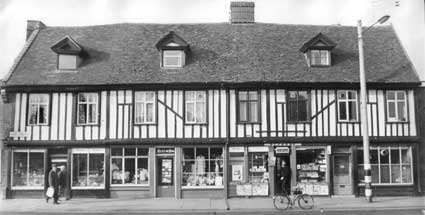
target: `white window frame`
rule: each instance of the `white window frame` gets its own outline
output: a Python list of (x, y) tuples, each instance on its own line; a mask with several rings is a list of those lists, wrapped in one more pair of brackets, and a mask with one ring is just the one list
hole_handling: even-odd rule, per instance
[[(96, 125), (98, 124), (99, 104), (99, 94), (97, 93), (78, 93), (77, 96), (77, 113), (76, 115), (77, 117), (76, 122), (77, 120), (77, 125)], [(86, 110), (87, 110), (85, 114), (86, 114), (86, 122), (84, 123), (80, 123), (79, 119), (80, 115), (80, 109), (79, 111), (80, 105), (81, 104), (85, 105), (87, 106)], [(87, 101), (85, 102), (81, 102), (79, 101), (79, 97), (81, 94), (90, 95), (91, 95), (95, 96), (96, 100), (95, 102), (91, 102)], [(96, 120), (94, 121), (96, 122), (88, 122), (89, 120), (89, 113), (90, 109), (88, 108), (90, 104), (94, 104), (96, 108), (95, 111), (94, 115)]]
[[(337, 107), (338, 111), (338, 121), (343, 122), (358, 122), (358, 115), (359, 110), (358, 105), (358, 98), (357, 91), (353, 90), (340, 90), (338, 91), (337, 92), (337, 99), (338, 103)], [(349, 113), (350, 115), (349, 108), (349, 102), (355, 102), (356, 113), (355, 114), (355, 118), (354, 120), (350, 120)], [(341, 103), (343, 102), (345, 103), (346, 117), (348, 118), (344, 119), (341, 119), (340, 108), (340, 103)], [(354, 99), (349, 99), (348, 94), (351, 93), (349, 92), (354, 93), (355, 97)], [(344, 99), (340, 99), (339, 95), (341, 94), (339, 93), (344, 93), (346, 94), (346, 98)]]
[[(386, 110), (387, 121), (390, 122), (406, 122), (408, 121), (407, 110), (407, 94), (405, 91), (397, 90), (389, 90), (391, 91), (386, 91), (386, 104), (387, 112)], [(398, 115), (398, 107), (397, 103), (400, 102), (404, 102), (404, 116), (405, 120), (399, 120), (400, 117)], [(395, 112), (395, 117), (390, 117), (389, 114), (389, 103), (390, 103), (393, 102), (395, 106), (394, 108)], [(404, 94), (404, 99), (398, 99), (397, 95), (400, 91), (401, 92)], [(389, 99), (388, 93), (394, 93), (394, 99)]]
[(122, 174), (124, 174), (125, 170), (125, 168), (123, 168), (125, 165), (125, 158), (134, 158), (135, 160), (135, 170), (139, 169), (138, 168), (138, 161), (137, 163), (138, 158), (146, 158), (148, 163), (147, 162), (148, 168), (148, 179), (147, 184), (137, 184), (137, 179), (135, 184), (128, 184), (124, 183), (124, 179), (122, 184), (112, 184), (112, 168), (110, 168), (110, 185), (113, 187), (130, 186), (137, 186), (146, 187), (150, 185), (150, 181), (149, 158), (149, 148), (145, 148), (148, 149), (148, 155), (138, 155), (138, 149), (144, 147), (127, 147), (128, 148), (132, 148), (136, 150), (135, 155), (125, 155), (125, 149), (126, 147), (113, 147), (114, 149), (118, 148), (122, 150), (122, 154), (121, 156), (115, 155), (111, 155), (110, 163), (110, 167), (112, 166), (112, 159), (117, 159), (121, 158), (122, 160)]
[(78, 66), (78, 56), (74, 55), (66, 54), (58, 54), (58, 64), (57, 66), (59, 70), (76, 70)]
[[(162, 57), (162, 66), (166, 68), (179, 68), (183, 66), (183, 55), (182, 51), (176, 50), (165, 50), (163, 51), (162, 52), (163, 56)], [(167, 64), (168, 61), (166, 59), (169, 58), (178, 58), (177, 63), (178, 64)]]
[[(221, 148), (223, 154), (224, 150), (222, 147), (217, 147), (209, 146), (207, 147), (183, 147), (182, 150), (182, 157), (184, 157), (184, 153), (183, 149), (186, 148), (194, 149), (194, 162), (196, 159), (197, 155), (196, 153), (197, 149), (202, 148), (207, 148), (208, 150), (208, 158), (205, 158), (205, 163), (209, 163), (207, 164), (208, 166), (210, 165), (210, 161), (212, 161), (215, 159), (211, 159), (211, 148)], [(223, 189), (224, 187), (224, 182), (223, 185), (219, 186), (216, 185), (212, 186), (184, 186), (181, 184), (182, 189), (188, 190), (207, 189)], [(223, 181), (224, 179), (224, 172), (225, 170), (223, 166), (223, 172), (221, 172), (223, 175)], [(184, 161), (189, 160), (189, 161), (193, 159), (191, 159), (184, 159), (186, 160)], [(222, 159), (224, 163), (224, 158), (222, 158)], [(181, 180), (181, 183), (183, 183), (183, 180)], [(182, 161), (182, 165), (184, 164)], [(211, 168), (210, 166), (209, 169)], [(183, 170), (182, 173), (183, 175)], [(188, 172), (191, 173), (193, 172)]]
[[(71, 159), (71, 178), (70, 182), (71, 186), (71, 189), (78, 190), (97, 189), (105, 189), (106, 179), (106, 171), (105, 167), (106, 157), (105, 149), (103, 148), (74, 148), (73, 150), (72, 148)], [(73, 186), (73, 170), (74, 160), (73, 158), (74, 154), (86, 154), (87, 156), (87, 178), (88, 176), (90, 171), (89, 166), (90, 168), (90, 163), (89, 154), (103, 154), (104, 164), (103, 169), (104, 171), (103, 176), (104, 180), (103, 186), (93, 187), (95, 186)]]
[[(155, 124), (156, 122), (156, 92), (154, 91), (136, 91), (134, 97), (135, 98), (134, 105), (134, 124)], [(144, 114), (143, 112), (144, 117), (144, 121), (138, 121), (138, 118), (136, 110), (137, 105), (142, 105), (144, 110)], [(152, 104), (152, 121), (147, 121), (148, 117), (147, 108), (148, 104)], [(153, 100), (151, 101), (147, 101), (147, 94), (148, 94), (151, 93), (153, 94)], [(143, 96), (144, 100), (139, 100), (139, 98)]]
[[(208, 100), (206, 91), (185, 91), (185, 123), (188, 124), (204, 124), (207, 122), (208, 114), (206, 110), (207, 110), (207, 100)], [(201, 103), (203, 102), (204, 103), (203, 108), (204, 116), (205, 116), (203, 121), (197, 121), (197, 119), (196, 115), (198, 111), (197, 110), (197, 103)], [(188, 120), (188, 107), (187, 109), (188, 104), (193, 104), (193, 108), (194, 114), (193, 112), (194, 120), (195, 121), (192, 121)], [(197, 100), (197, 96), (196, 96), (198, 93), (203, 93), (204, 95), (204, 99), (206, 100)], [(194, 99), (193, 101), (189, 100), (187, 95), (191, 92), (193, 92), (195, 96), (194, 95)]]
[[(399, 158), (400, 160), (398, 165), (400, 165), (400, 171), (402, 171), (402, 166), (407, 164), (402, 162), (402, 149), (406, 149), (409, 150), (410, 155), (410, 170), (411, 182), (409, 183), (395, 183), (391, 182), (392, 180), (392, 171), (391, 166), (394, 164), (391, 164), (391, 153), (390, 153), (388, 154), (389, 158), (389, 164), (381, 164), (384, 165), (388, 165), (389, 169), (390, 183), (380, 183), (381, 179), (381, 167), (380, 158), (381, 154), (379, 153), (378, 154), (378, 164), (371, 164), (371, 166), (376, 165), (378, 165), (378, 174), (379, 182), (377, 183), (372, 183), (372, 185), (378, 185), (376, 186), (385, 185), (395, 185), (395, 186), (399, 185), (403, 186), (404, 185), (413, 185), (415, 178), (414, 180), (413, 167), (413, 156), (412, 147), (408, 146), (377, 146), (373, 147), (373, 146), (369, 148), (372, 149), (377, 149), (378, 151), (379, 152), (383, 149), (387, 149), (391, 152), (391, 149), (396, 149), (396, 147), (399, 151)], [(358, 161), (358, 166), (364, 166), (363, 161)], [(358, 184), (362, 186), (364, 186), (364, 182), (359, 182)], [(363, 147), (359, 147), (358, 150), (363, 150)], [(400, 177), (402, 177), (402, 172), (400, 172)]]
[[(27, 173), (29, 172), (30, 164), (30, 153), (43, 153), (43, 164), (45, 159), (46, 154), (46, 150), (42, 149), (14, 149), (13, 151), (12, 149), (11, 164), (11, 189), (14, 190), (43, 190), (44, 188), (44, 183), (42, 187), (38, 186), (13, 186), (14, 166), (14, 152), (23, 152), (27, 153)], [(43, 172), (45, 172), (45, 164), (43, 167)], [(29, 175), (27, 175), (27, 181), (29, 181)], [(46, 175), (43, 176), (46, 177)]]
[[(310, 65), (313, 66), (329, 66), (330, 64), (330, 51), (328, 50), (321, 50), (315, 49), (310, 51)], [(318, 53), (320, 56), (320, 61), (318, 62), (317, 63), (314, 57), (313, 58), (314, 53)], [(323, 64), (322, 61), (322, 56), (325, 56), (326, 58), (326, 64)]]
[[(27, 117), (28, 117), (27, 121), (28, 125), (48, 125), (49, 121), (50, 109), (49, 105), (50, 99), (49, 94), (29, 94), (28, 105), (28, 112)], [(47, 106), (46, 107), (46, 122), (44, 123), (40, 123), (39, 121), (40, 107), (43, 105)], [(30, 118), (31, 110), (31, 105), (35, 105), (37, 106), (36, 113), (36, 123), (32, 123), (30, 122), (31, 116)], [(41, 102), (40, 96), (46, 96), (46, 98), (47, 98), (45, 103)], [(35, 97), (36, 101), (34, 102), (31, 101), (31, 97)]]
[[(237, 112), (238, 116), (238, 123), (258, 123), (260, 120), (260, 93), (257, 91), (239, 91), (238, 94), (238, 108)], [(246, 120), (242, 120), (241, 117), (241, 103), (245, 103), (246, 105), (245, 113), (246, 115)], [(256, 116), (255, 115), (256, 120), (251, 119), (250, 115), (252, 110), (251, 109), (251, 103), (255, 103), (257, 110), (254, 112)], [(246, 97), (245, 99), (241, 99), (241, 93), (246, 93)], [(255, 93), (256, 97), (256, 99), (252, 99), (251, 97), (251, 93)]]

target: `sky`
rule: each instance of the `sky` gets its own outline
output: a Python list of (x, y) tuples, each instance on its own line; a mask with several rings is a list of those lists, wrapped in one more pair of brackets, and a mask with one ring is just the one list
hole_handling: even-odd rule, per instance
[[(25, 44), (26, 26), (26, 20), (39, 20), (49, 26), (77, 26), (107, 24), (127, 22), (138, 23), (196, 23), (227, 22), (229, 18), (230, 0), (106, 0), (0, 0), (0, 79), (5, 76), (19, 52)], [(307, 24), (330, 25), (336, 24), (347, 25), (356, 25), (358, 19), (362, 19), (365, 26), (383, 15), (390, 12), (394, 6), (393, 2), (398, 0), (255, 0), (255, 16), (256, 22), (291, 24)]]

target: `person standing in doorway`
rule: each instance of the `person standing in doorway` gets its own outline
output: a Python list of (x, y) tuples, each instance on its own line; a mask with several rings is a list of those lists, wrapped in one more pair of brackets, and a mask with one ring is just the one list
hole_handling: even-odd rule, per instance
[[(54, 199), (53, 204), (59, 204), (58, 201), (59, 180), (59, 178), (57, 172), (58, 171), (56, 166), (57, 165), (53, 163), (52, 166), (52, 168), (49, 173), (48, 177), (48, 181), (49, 187), (54, 188), (53, 201)], [(48, 202), (50, 198), (51, 197), (46, 197), (46, 202)]]
[(280, 177), (282, 188), (282, 193), (285, 194), (290, 195), (290, 185), (291, 173), (290, 168), (286, 165), (286, 161), (284, 160), (282, 160), (282, 166), (280, 172), (281, 179)]
[(61, 165), (63, 166), (60, 166), (60, 170), (58, 174), (59, 182), (59, 197), (65, 197), (66, 200), (69, 200), (68, 195), (67, 189), (66, 182), (67, 173), (65, 169), (66, 169), (65, 165)]

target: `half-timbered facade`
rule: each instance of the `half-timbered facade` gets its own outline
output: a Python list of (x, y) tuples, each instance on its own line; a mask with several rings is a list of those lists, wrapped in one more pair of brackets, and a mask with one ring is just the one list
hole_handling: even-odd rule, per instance
[[(42, 196), (46, 186), (47, 175), (51, 162), (64, 166), (68, 174), (67, 185), (72, 196), (133, 197), (174, 197), (178, 198), (256, 196), (270, 196), (280, 191), (280, 171), (282, 159), (291, 166), (291, 186), (301, 186), (307, 193), (318, 195), (363, 195), (363, 175), (356, 28), (341, 26), (312, 26), (251, 23), (247, 24), (230, 23), (206, 24), (123, 24), (80, 27), (49, 27), (37, 21), (28, 21), (27, 44), (5, 80), (2, 97), (13, 110), (9, 117), (13, 123), (5, 141), (8, 197)], [(418, 186), (418, 139), (415, 112), (415, 91), (419, 81), (391, 27), (378, 27), (371, 30), (367, 42), (366, 55), (368, 78), (367, 105), (371, 143), (372, 180), (375, 195), (416, 194)], [(245, 7), (252, 4), (232, 4), (233, 9), (238, 6)]]

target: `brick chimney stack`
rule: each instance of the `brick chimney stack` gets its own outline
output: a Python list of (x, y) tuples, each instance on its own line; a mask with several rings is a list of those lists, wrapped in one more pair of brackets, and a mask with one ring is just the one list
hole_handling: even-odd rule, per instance
[(32, 32), (36, 30), (40, 30), (46, 28), (46, 25), (40, 21), (34, 20), (27, 20), (27, 28), (26, 39), (27, 41), (30, 36), (31, 36)]
[(255, 4), (254, 2), (240, 1), (233, 1), (232, 3), (231, 1), (230, 12), (230, 22), (233, 23), (254, 23), (255, 21), (255, 13), (254, 15)]

